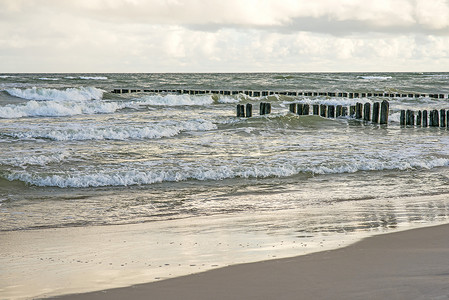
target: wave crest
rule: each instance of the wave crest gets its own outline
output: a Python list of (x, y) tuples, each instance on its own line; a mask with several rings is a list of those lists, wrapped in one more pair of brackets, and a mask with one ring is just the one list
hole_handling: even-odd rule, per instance
[(77, 101), (98, 100), (102, 98), (105, 91), (97, 88), (91, 87), (68, 88), (64, 90), (52, 89), (46, 88), (42, 88), (32, 87), (34, 88), (21, 89), (17, 88), (5, 89), (12, 96), (28, 100), (42, 100), (46, 101), (51, 100), (57, 100), (62, 101), (66, 100)]

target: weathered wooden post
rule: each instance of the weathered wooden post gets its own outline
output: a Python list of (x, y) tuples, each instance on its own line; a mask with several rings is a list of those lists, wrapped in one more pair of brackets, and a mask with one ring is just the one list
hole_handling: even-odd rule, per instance
[(401, 126), (405, 126), (406, 124), (406, 112), (405, 110), (401, 110), (400, 113), (400, 124)]
[(369, 103), (365, 103), (364, 106), (364, 118), (363, 116), (364, 121), (370, 121), (371, 115), (371, 104)]
[(342, 105), (337, 105), (336, 108), (336, 118), (340, 117), (342, 114)]
[(430, 112), (429, 125), (429, 126), (434, 127), (438, 127), (439, 125), (439, 123), (438, 110), (433, 110)]
[(297, 105), (297, 114), (299, 115), (303, 115), (303, 109), (304, 105), (299, 103)]
[(319, 106), (318, 104), (314, 104), (313, 107), (313, 115), (319, 115)]
[(303, 115), (309, 115), (309, 112), (310, 108), (309, 104), (304, 104), (303, 109)]
[(321, 106), (320, 104), (320, 116), (322, 117), (326, 117), (326, 105), (322, 104)]
[(350, 117), (355, 117), (356, 107), (357, 106), (350, 106)]
[(422, 112), (420, 109), (417, 113), (416, 120), (416, 124), (417, 126), (421, 126), (422, 124)]
[(289, 111), (293, 113), (296, 113), (296, 103), (291, 103), (289, 106)]
[(446, 127), (446, 111), (445, 109), (441, 109), (440, 112), (440, 127)]
[(446, 113), (446, 123), (448, 129), (449, 127), (449, 110), (447, 110)]
[(344, 117), (348, 115), (348, 107), (342, 107), (341, 116), (345, 116)]
[(246, 106), (246, 117), (252, 117), (252, 105), (251, 103), (247, 103)]
[(414, 111), (410, 110), (407, 110), (406, 113), (406, 125), (410, 126), (414, 126)]
[(237, 117), (245, 117), (244, 106), (245, 105), (239, 104), (237, 106)]
[(266, 103), (265, 110), (265, 114), (270, 114), (271, 112), (271, 103)]
[(327, 108), (328, 112), (327, 110), (327, 117), (330, 118), (335, 118), (335, 106), (331, 105), (330, 104)]
[(362, 119), (363, 115), (362, 112), (363, 108), (363, 104), (359, 103), (356, 103), (356, 109), (355, 118), (358, 119)]
[(265, 109), (266, 103), (262, 102), (260, 104), (260, 115), (264, 115), (265, 113)]
[(381, 106), (380, 123), (381, 124), (388, 124), (389, 108), (389, 102), (385, 100), (383, 102), (382, 100)]
[(427, 110), (423, 110), (422, 115), (422, 126), (424, 127), (428, 127), (428, 112)]
[(372, 122), (375, 123), (379, 123), (380, 104), (379, 102), (375, 102), (373, 105), (373, 109)]

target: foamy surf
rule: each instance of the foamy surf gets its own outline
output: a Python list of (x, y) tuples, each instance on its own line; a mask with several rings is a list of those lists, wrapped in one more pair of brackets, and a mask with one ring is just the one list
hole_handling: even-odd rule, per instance
[(403, 159), (387, 161), (360, 157), (361, 161), (355, 160), (340, 164), (331, 163), (311, 165), (300, 159), (291, 161), (286, 165), (283, 159), (273, 160), (268, 163), (261, 163), (249, 165), (244, 165), (239, 160), (228, 161), (223, 165), (217, 165), (212, 161), (204, 161), (199, 164), (189, 163), (162, 168), (151, 162), (137, 164), (128, 169), (105, 169), (91, 173), (70, 172), (65, 174), (43, 175), (37, 176), (26, 171), (13, 172), (5, 177), (9, 180), (19, 180), (31, 185), (67, 188), (144, 185), (166, 182), (175, 182), (191, 180), (206, 181), (217, 181), (236, 178), (251, 178), (260, 179), (272, 177), (280, 178), (303, 174), (316, 175), (353, 173), (364, 171), (400, 170), (419, 169), (429, 169), (449, 166), (449, 159), (438, 157), (420, 158), (412, 157), (408, 159)]
[(42, 88), (34, 87), (32, 88), (25, 88), (27, 89), (16, 88), (6, 89), (7, 92), (12, 96), (28, 100), (70, 100), (75, 101), (97, 100), (102, 99), (104, 91), (100, 89), (91, 87), (68, 88), (63, 90), (47, 88)]
[(195, 131), (207, 131), (217, 129), (216, 125), (210, 121), (201, 119), (178, 121), (172, 121), (156, 122), (150, 123), (146, 126), (138, 126), (114, 124), (91, 124), (89, 128), (85, 125), (68, 123), (58, 129), (41, 127), (33, 127), (21, 132), (14, 132), (7, 135), (20, 139), (48, 139), (56, 141), (74, 141), (97, 140), (130, 140), (157, 139), (165, 137), (172, 137), (184, 132)]

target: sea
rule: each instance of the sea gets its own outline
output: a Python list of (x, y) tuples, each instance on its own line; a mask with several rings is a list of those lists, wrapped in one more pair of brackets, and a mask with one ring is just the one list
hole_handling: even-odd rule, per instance
[[(222, 73), (77, 74), (0, 74), (0, 231), (9, 233), (66, 228), (119, 228), (124, 225), (143, 224), (166, 224), (169, 229), (171, 224), (197, 224), (182, 234), (191, 235), (207, 233), (212, 237), (221, 225), (211, 225), (214, 219), (241, 220), (232, 223), (232, 234), (241, 233), (286, 241), (353, 234), (370, 235), (416, 226), (449, 223), (449, 132), (447, 128), (399, 125), (400, 110), (418, 110), (449, 109), (449, 73)], [(288, 111), (291, 103), (338, 105), (346, 106), (384, 101), (384, 97), (291, 96), (278, 94), (254, 97), (241, 93), (233, 95), (201, 94), (194, 95), (163, 92), (112, 93), (114, 88), (176, 90), (225, 90), (391, 93), (388, 124), (384, 125), (354, 119), (350, 116), (331, 118), (310, 115), (302, 117)], [(236, 117), (236, 105), (253, 103), (253, 116), (249, 118)], [(271, 114), (258, 115), (260, 102), (271, 102)], [(425, 94), (425, 97), (402, 97), (411, 93)], [(443, 99), (431, 97), (427, 94), (445, 94)]]

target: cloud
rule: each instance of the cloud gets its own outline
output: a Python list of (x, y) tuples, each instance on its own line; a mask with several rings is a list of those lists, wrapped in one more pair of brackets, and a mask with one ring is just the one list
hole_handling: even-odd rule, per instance
[(21, 70), (31, 72), (104, 72), (115, 71), (138, 72), (177, 72), (204, 71), (208, 72), (237, 71), (383, 71), (424, 70), (447, 71), (443, 68), (449, 65), (449, 2), (442, 0), (380, 0), (372, 1), (350, 0), (244, 0), (213, 1), (197, 0), (38, 0), (0, 0), (0, 70), (14, 72)]

